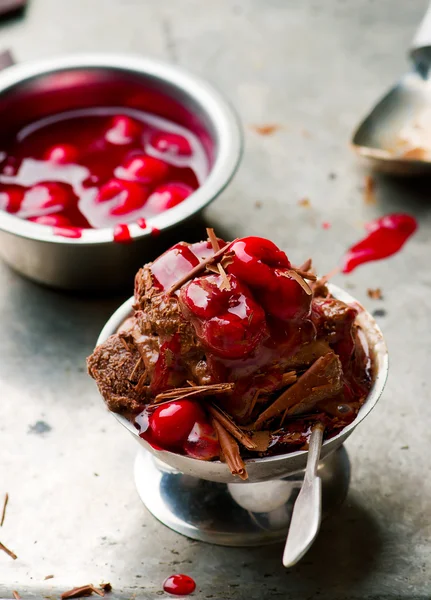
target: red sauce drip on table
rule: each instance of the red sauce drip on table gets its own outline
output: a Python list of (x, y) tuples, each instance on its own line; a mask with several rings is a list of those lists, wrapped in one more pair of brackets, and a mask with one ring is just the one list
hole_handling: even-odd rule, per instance
[[(173, 122), (150, 114), (126, 109), (120, 114), (113, 108), (78, 109), (72, 113), (58, 114), (26, 126), (0, 141), (0, 209), (26, 220), (55, 229), (54, 234), (78, 238), (82, 229), (113, 228), (122, 224), (138, 223), (140, 227), (146, 228), (148, 220), (183, 202), (202, 184), (208, 173), (208, 160), (199, 138), (192, 131)], [(152, 235), (157, 235), (157, 229), (151, 228)]]
[(125, 244), (131, 243), (133, 240), (130, 233), (129, 227), (125, 224), (120, 224), (114, 227), (113, 238), (115, 242)]
[(196, 582), (190, 577), (184, 574), (176, 574), (172, 575), (165, 580), (163, 584), (163, 590), (168, 593), (175, 595), (187, 595), (192, 594), (196, 587)]
[(343, 273), (350, 273), (361, 264), (389, 257), (397, 253), (416, 230), (417, 226), (416, 220), (411, 215), (395, 213), (380, 218), (372, 221), (365, 226), (368, 235), (362, 240), (350, 248), (344, 257), (343, 264)]

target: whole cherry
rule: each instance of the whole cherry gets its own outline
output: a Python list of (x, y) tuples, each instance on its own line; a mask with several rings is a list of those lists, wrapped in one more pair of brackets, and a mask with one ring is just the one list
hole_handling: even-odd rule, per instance
[(10, 213), (15, 213), (19, 211), (24, 197), (25, 192), (25, 188), (19, 187), (21, 186), (11, 185), (9, 186), (2, 186), (0, 190), (0, 209), (6, 211)]
[(116, 200), (116, 204), (110, 209), (110, 213), (115, 216), (125, 215), (131, 212), (138, 210), (144, 206), (148, 198), (148, 188), (136, 182), (117, 179), (112, 179), (101, 187), (95, 199), (96, 203), (101, 203)]
[(169, 170), (169, 165), (163, 160), (141, 153), (138, 154), (134, 154), (126, 159), (122, 168), (128, 178), (135, 179), (145, 183), (157, 184), (168, 176)]
[(189, 186), (180, 182), (170, 182), (157, 187), (148, 199), (148, 206), (155, 212), (159, 213), (174, 207), (182, 202), (193, 193), (193, 189)]
[(191, 156), (192, 150), (190, 143), (183, 135), (165, 132), (161, 132), (152, 136), (150, 144), (161, 153), (165, 153), (172, 156), (187, 157)]
[(115, 115), (111, 121), (110, 126), (105, 135), (106, 140), (115, 145), (126, 145), (138, 138), (142, 131), (142, 126), (134, 119), (126, 115)]
[(268, 313), (282, 320), (299, 320), (304, 319), (310, 315), (312, 295), (311, 290), (307, 291), (307, 289), (301, 285), (288, 269), (284, 269), (274, 268), (272, 274), (272, 278), (271, 285), (266, 289), (261, 290), (259, 294), (259, 300)]
[(72, 163), (76, 162), (78, 155), (78, 151), (76, 147), (70, 144), (58, 144), (49, 148), (44, 154), (43, 158), (47, 161), (58, 164), (65, 164)]
[(278, 248), (275, 244), (266, 239), (254, 236), (243, 238), (238, 240), (231, 246), (230, 250), (233, 254), (231, 259), (231, 263), (228, 267), (228, 272), (233, 274), (242, 281), (251, 286), (266, 288), (273, 288), (275, 284), (273, 273), (274, 268), (279, 267), (286, 268), (290, 268), (290, 263), (285, 253)]
[(149, 416), (149, 433), (154, 441), (163, 448), (170, 449), (181, 449), (187, 440), (196, 422), (206, 422), (206, 417), (204, 411), (198, 403), (189, 399), (184, 399), (166, 403), (156, 408)]

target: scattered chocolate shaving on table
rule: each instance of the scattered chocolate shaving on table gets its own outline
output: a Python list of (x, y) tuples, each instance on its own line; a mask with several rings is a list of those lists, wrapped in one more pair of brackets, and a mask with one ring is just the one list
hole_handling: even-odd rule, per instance
[(254, 205), (256, 207), (254, 208), (260, 209), (262, 207), (262, 203), (260, 201), (256, 201)]
[(375, 288), (377, 289), (367, 289), (367, 293), (370, 298), (372, 299), (376, 299), (380, 300), (383, 299), (383, 295), (381, 289), (379, 288)]
[(298, 205), (304, 208), (311, 208), (311, 203), (309, 199), (308, 198), (304, 198), (298, 201)]
[(365, 177), (364, 192), (364, 198), (365, 204), (370, 205), (372, 205), (376, 203), (375, 189), (375, 181), (372, 176), (368, 175)]
[(7, 492), (5, 495), (2, 512), (0, 522), (0, 527), (3, 526), (6, 514), (6, 510), (9, 499), (9, 496)]
[(108, 582), (104, 583), (102, 583), (101, 582), (100, 587), (104, 592), (108, 593), (112, 591), (112, 585)]
[(18, 592), (14, 590), (13, 593), (12, 591), (15, 600), (21, 600), (21, 597)]
[(61, 594), (61, 599), (64, 600), (71, 598), (77, 598), (89, 596), (94, 593), (100, 596), (105, 596), (104, 591), (96, 588), (91, 584), (88, 584), (83, 586), (74, 588)]
[(252, 125), (251, 128), (253, 130), (260, 135), (265, 136), (273, 135), (274, 133), (283, 128), (279, 125), (275, 124), (265, 124), (263, 125)]
[(16, 554), (8, 548), (2, 543), (0, 541), (0, 550), (2, 550), (7, 554), (13, 559), (15, 560), (18, 558)]
[(234, 388), (234, 383), (216, 383), (218, 384), (196, 385), (192, 387), (175, 388), (162, 392), (155, 397), (154, 402), (157, 403), (169, 399), (185, 398), (190, 396), (211, 395), (221, 394), (231, 392)]
[(240, 429), (233, 421), (231, 417), (226, 414), (223, 410), (218, 407), (214, 405), (207, 405), (207, 409), (214, 419), (215, 419), (234, 437), (246, 448), (249, 450), (256, 450), (256, 445), (249, 436)]
[(227, 431), (219, 421), (213, 417), (212, 422), (214, 428), (217, 434), (221, 449), (221, 457), (223, 457), (233, 475), (238, 475), (241, 479), (246, 480), (248, 477), (244, 461), (241, 457), (238, 444), (231, 434)]
[(44, 580), (48, 580), (54, 578), (54, 576), (55, 575), (51, 574), (46, 576), (45, 575)]
[(264, 411), (259, 416), (255, 423), (256, 429), (260, 429), (265, 422), (284, 413), (283, 420), (288, 412), (294, 406), (296, 410), (295, 413), (304, 412), (311, 409), (320, 401), (324, 399), (335, 395), (341, 391), (342, 387), (342, 369), (340, 361), (337, 355), (332, 351), (323, 356), (318, 358), (296, 382), (286, 390)]
[(167, 293), (168, 296), (172, 294), (183, 286), (187, 282), (198, 274), (205, 269), (207, 265), (218, 259), (229, 250), (233, 243), (237, 242), (236, 238), (235, 240), (226, 245), (213, 255), (208, 257), (202, 261), (195, 267), (188, 272), (174, 284), (170, 288)]

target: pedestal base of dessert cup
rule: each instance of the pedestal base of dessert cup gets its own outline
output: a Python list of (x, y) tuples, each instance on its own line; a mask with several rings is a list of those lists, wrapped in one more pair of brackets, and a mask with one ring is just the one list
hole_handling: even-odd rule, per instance
[[(140, 497), (147, 509), (162, 523), (177, 532), (190, 538), (210, 543), (227, 546), (256, 546), (284, 541), (288, 531), (294, 503), (302, 483), (305, 471), (299, 471), (279, 479), (255, 483), (218, 483), (183, 474), (155, 457), (142, 448), (135, 459), (135, 482)], [(348, 490), (350, 475), (350, 461), (343, 445), (319, 462), (318, 473), (322, 480), (323, 516), (327, 516), (343, 502)]]

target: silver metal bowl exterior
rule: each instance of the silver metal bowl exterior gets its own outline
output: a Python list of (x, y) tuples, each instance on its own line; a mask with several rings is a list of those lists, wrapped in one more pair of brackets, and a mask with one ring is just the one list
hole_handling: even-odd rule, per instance
[[(322, 444), (321, 459), (341, 446), (354, 430), (365, 418), (375, 406), (383, 391), (386, 382), (388, 371), (388, 354), (386, 345), (381, 331), (374, 319), (364, 308), (356, 318), (365, 335), (370, 349), (374, 367), (374, 375), (373, 384), (367, 399), (359, 411), (355, 420), (336, 435)], [(142, 446), (164, 464), (185, 474), (210, 481), (222, 483), (240, 483), (239, 478), (232, 476), (226, 464), (219, 461), (206, 462), (166, 451), (159, 451), (155, 449), (138, 435), (136, 428), (126, 419), (120, 415), (112, 413), (115, 417), (133, 436)], [(246, 460), (249, 479), (245, 482), (253, 483), (277, 479), (304, 469), (306, 465), (308, 451), (296, 451), (289, 454)], [(97, 345), (103, 343), (110, 335), (114, 334), (123, 321), (131, 314), (133, 299), (132, 297), (118, 308), (105, 325), (97, 341)], [(354, 303), (361, 306), (352, 296), (337, 286), (329, 285), (330, 290), (333, 296), (347, 303)]]
[[(153, 218), (150, 223), (161, 232), (181, 223), (197, 214), (223, 191), (237, 170), (242, 154), (242, 130), (235, 112), (226, 100), (208, 83), (175, 66), (144, 57), (118, 54), (82, 54), (20, 64), (6, 69), (0, 73), (0, 118), (2, 99), (12, 91), (16, 94), (25, 89), (25, 94), (49, 77), (51, 86), (55, 86), (56, 76), (60, 89), (65, 74), (83, 71), (87, 73), (102, 71), (115, 77), (119, 73), (125, 74), (143, 85), (147, 82), (189, 109), (205, 126), (214, 144), (214, 159), (209, 175), (201, 186), (185, 202)], [(112, 229), (85, 229), (80, 239), (70, 239), (54, 235), (51, 228), (28, 222), (0, 210), (0, 254), (5, 261), (22, 274), (40, 283), (68, 289), (105, 289), (110, 286), (115, 287), (131, 281), (134, 273), (149, 255), (154, 259), (155, 238), (135, 224), (128, 226), (135, 243), (127, 245), (114, 243)], [(73, 104), (63, 110), (74, 109)]]

